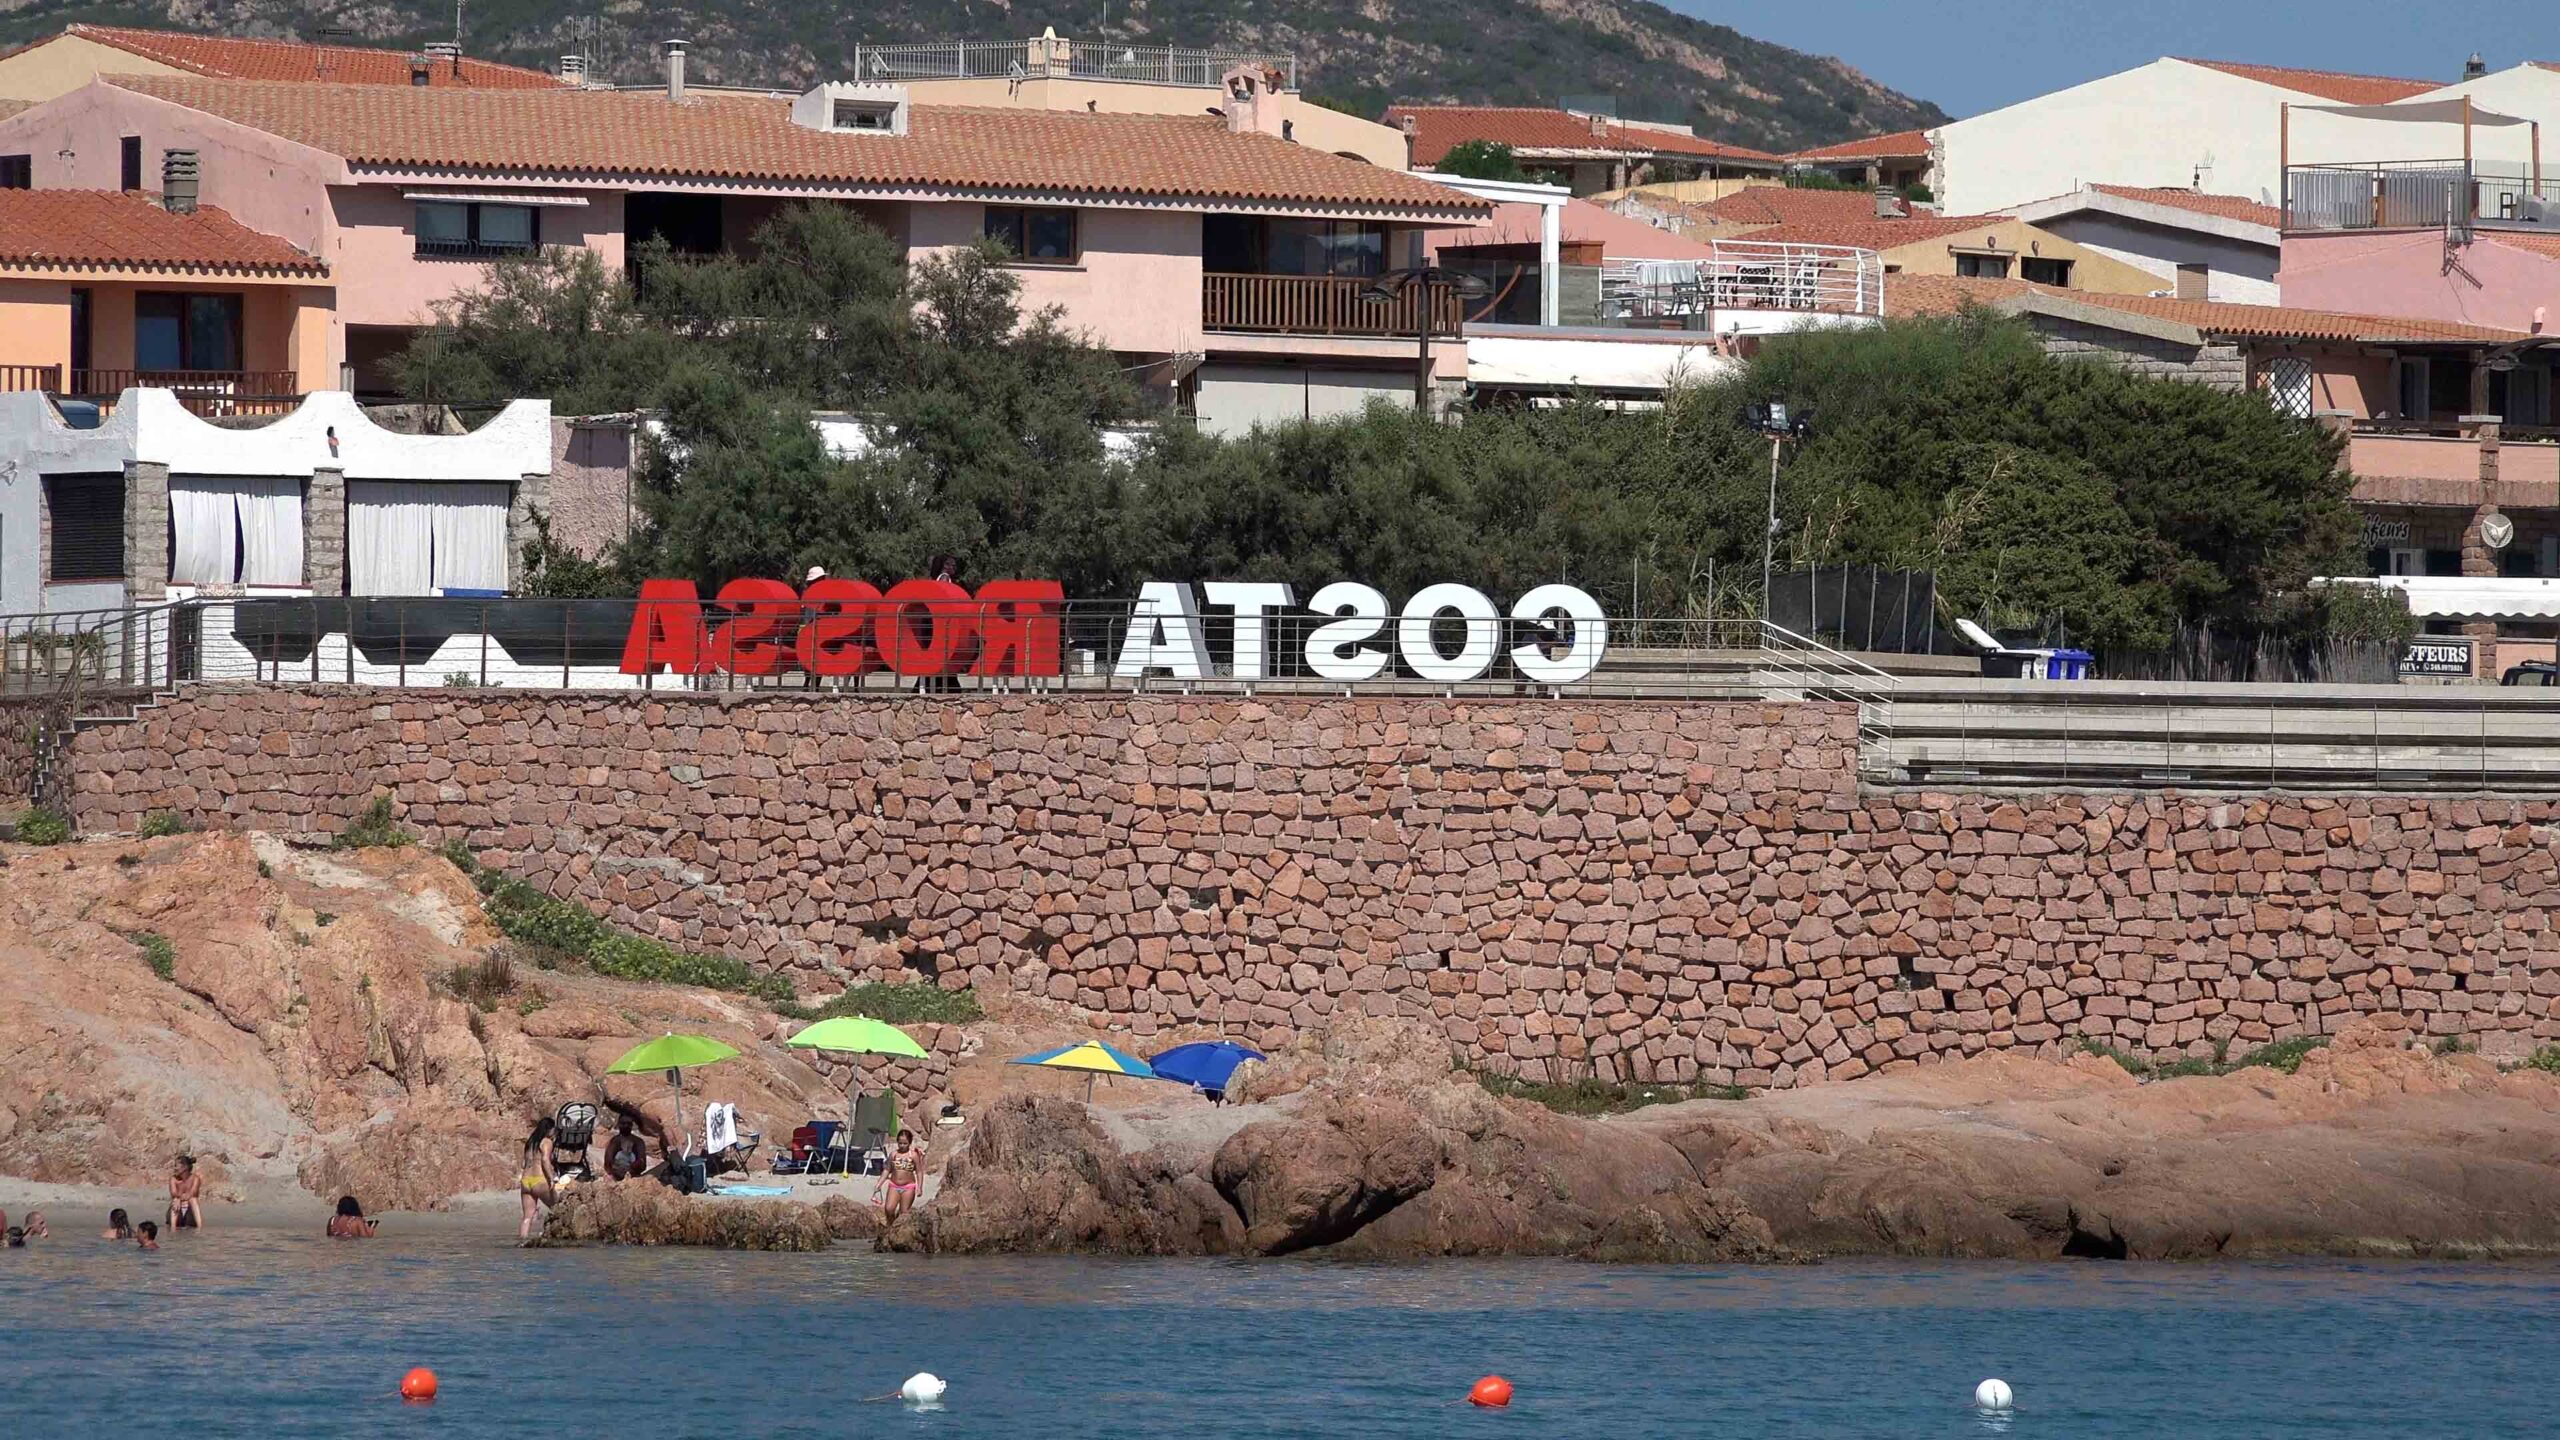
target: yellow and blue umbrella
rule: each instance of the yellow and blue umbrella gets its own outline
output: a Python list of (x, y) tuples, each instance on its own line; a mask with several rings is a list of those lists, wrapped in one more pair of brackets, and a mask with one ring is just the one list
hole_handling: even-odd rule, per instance
[(1015, 1059), (1012, 1064), (1085, 1072), (1089, 1075), (1087, 1099), (1092, 1097), (1093, 1077), (1113, 1075), (1135, 1078), (1156, 1078), (1154, 1070), (1147, 1062), (1100, 1041), (1087, 1041)]

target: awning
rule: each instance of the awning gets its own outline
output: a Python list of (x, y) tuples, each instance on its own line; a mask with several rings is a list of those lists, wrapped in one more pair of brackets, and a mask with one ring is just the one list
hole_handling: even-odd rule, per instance
[(500, 204), (545, 207), (587, 207), (591, 201), (581, 195), (487, 191), (447, 191), (403, 190), (403, 198), (413, 201)]
[[(2370, 105), (2292, 106), (2293, 111), (2339, 115), (2351, 118), (2460, 124), (2466, 119), (2464, 103), (2458, 99), (2426, 102)], [(2467, 119), (2474, 127), (2493, 128), (2531, 125), (2532, 119), (2478, 109), (2476, 105), (2469, 109)]]
[(2419, 619), (2560, 619), (2560, 579), (2515, 577), (2427, 576), (2391, 576), (2349, 581), (2400, 589), (2407, 595), (2411, 613)]

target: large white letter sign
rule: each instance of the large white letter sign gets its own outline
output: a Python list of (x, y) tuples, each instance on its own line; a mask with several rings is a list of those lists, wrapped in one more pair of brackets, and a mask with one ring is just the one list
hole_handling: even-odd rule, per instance
[[(1443, 582), (1426, 587), (1408, 599), (1397, 624), (1397, 646), (1406, 667), (1423, 680), (1438, 682), (1472, 681), (1487, 673), (1499, 651), (1502, 637), (1499, 613), (1490, 598), (1470, 586)], [(1464, 639), (1456, 655), (1442, 655), (1433, 641), (1434, 622), (1443, 614), (1454, 612), (1465, 625)]]
[(1118, 679), (1144, 678), (1151, 670), (1163, 669), (1179, 680), (1198, 681), (1207, 678), (1209, 663), (1203, 631), (1190, 585), (1176, 582), (1144, 582), (1113, 671)]
[(1599, 603), (1579, 588), (1558, 584), (1542, 585), (1517, 599), (1511, 612), (1513, 620), (1550, 630), (1560, 638), (1564, 626), (1551, 624), (1549, 618), (1560, 615), (1570, 622), (1571, 644), (1561, 656), (1549, 656), (1546, 640), (1534, 639), (1511, 649), (1511, 660), (1525, 679), (1542, 684), (1569, 684), (1588, 678), (1600, 663), (1607, 647), (1607, 624)]
[(1266, 617), (1269, 610), (1289, 608), (1293, 603), (1293, 589), (1285, 583), (1265, 582), (1208, 581), (1202, 585), (1206, 600), (1209, 605), (1228, 607), (1234, 610), (1233, 677), (1240, 681), (1257, 681), (1269, 678), (1269, 623)]
[(1367, 648), (1364, 643), (1378, 637), (1390, 612), (1385, 594), (1372, 587), (1349, 582), (1335, 582), (1322, 588), (1310, 599), (1308, 608), (1317, 613), (1346, 617), (1316, 627), (1308, 637), (1307, 660), (1314, 673), (1325, 680), (1358, 681), (1374, 678), (1384, 670), (1389, 658), (1385, 651)]

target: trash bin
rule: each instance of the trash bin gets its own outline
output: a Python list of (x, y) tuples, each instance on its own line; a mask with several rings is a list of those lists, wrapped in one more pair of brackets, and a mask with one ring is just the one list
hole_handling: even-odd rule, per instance
[(2048, 653), (2045, 663), (2046, 678), (2057, 680), (2087, 680), (2095, 657), (2091, 652), (2074, 649), (2057, 649)]
[(2026, 664), (2035, 657), (2016, 653), (1986, 652), (1980, 658), (1982, 678), (1998, 678), (2011, 679), (2026, 678), (2023, 674)]

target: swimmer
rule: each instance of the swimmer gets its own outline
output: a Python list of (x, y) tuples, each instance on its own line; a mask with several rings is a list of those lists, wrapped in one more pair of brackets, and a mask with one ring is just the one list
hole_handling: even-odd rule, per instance
[(106, 1227), (100, 1237), (112, 1241), (129, 1242), (136, 1237), (126, 1209), (116, 1208), (111, 1210)]
[(39, 1209), (27, 1213), (22, 1227), (26, 1236), (31, 1239), (42, 1239), (49, 1238), (49, 1228), (43, 1213)]
[(350, 1195), (344, 1196), (337, 1202), (336, 1211), (327, 1223), (325, 1233), (331, 1238), (371, 1238), (376, 1232), (379, 1222), (365, 1218), (358, 1200)]
[(902, 1128), (897, 1133), (894, 1146), (887, 1157), (888, 1172), (883, 1187), (882, 1215), (884, 1224), (893, 1224), (913, 1210), (920, 1191), (921, 1148), (915, 1145), (912, 1131)]
[(161, 1247), (158, 1240), (159, 1228), (154, 1222), (144, 1221), (139, 1225), (135, 1237), (138, 1248), (147, 1251), (158, 1251)]

